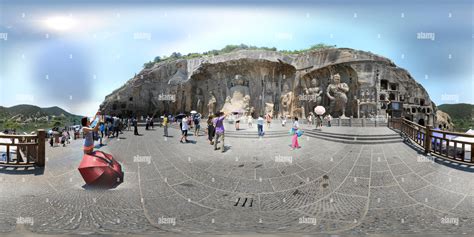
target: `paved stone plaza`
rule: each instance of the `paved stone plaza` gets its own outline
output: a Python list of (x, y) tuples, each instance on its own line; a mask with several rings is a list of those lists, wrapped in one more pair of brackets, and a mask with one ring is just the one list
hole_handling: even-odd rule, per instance
[[(140, 128), (141, 136), (133, 136), (133, 132), (126, 131), (117, 139), (112, 139), (101, 149), (114, 155), (122, 164), (125, 171), (125, 181), (113, 190), (86, 189), (77, 168), (82, 157), (82, 140), (77, 140), (67, 147), (47, 148), (47, 162), (45, 170), (13, 171), (3, 169), (0, 173), (0, 232), (14, 234), (27, 233), (56, 234), (72, 233), (76, 234), (99, 233), (122, 234), (186, 233), (219, 234), (279, 233), (286, 234), (298, 233), (374, 234), (472, 234), (474, 229), (474, 174), (472, 168), (431, 161), (403, 142), (376, 145), (346, 144), (304, 136), (300, 140), (301, 149), (290, 151), (290, 136), (258, 139), (226, 137), (226, 152), (214, 151), (204, 136), (190, 138), (194, 143), (180, 144), (178, 131), (170, 127), (170, 138), (163, 137), (161, 128), (149, 131)], [(351, 133), (352, 128), (334, 128), (333, 131)], [(366, 128), (364, 134), (377, 133), (382, 129)]]

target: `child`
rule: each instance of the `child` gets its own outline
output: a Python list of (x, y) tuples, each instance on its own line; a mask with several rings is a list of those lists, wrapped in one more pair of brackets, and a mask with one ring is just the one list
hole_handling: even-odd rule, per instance
[(298, 117), (294, 117), (295, 121), (294, 121), (292, 129), (293, 129), (294, 134), (292, 136), (292, 141), (291, 150), (294, 150), (296, 148), (300, 148), (298, 141), (298, 130), (299, 128)]

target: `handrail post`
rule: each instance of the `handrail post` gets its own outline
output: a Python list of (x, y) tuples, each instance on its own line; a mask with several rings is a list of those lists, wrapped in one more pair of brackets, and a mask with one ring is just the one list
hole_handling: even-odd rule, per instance
[(425, 154), (429, 154), (431, 149), (431, 136), (432, 130), (431, 132), (432, 126), (428, 125), (427, 125), (425, 129), (425, 137), (424, 142)]
[(40, 167), (44, 167), (45, 165), (45, 137), (46, 133), (45, 133), (44, 129), (38, 129), (37, 132), (37, 140), (38, 144), (36, 145), (38, 146), (36, 160), (36, 165)]

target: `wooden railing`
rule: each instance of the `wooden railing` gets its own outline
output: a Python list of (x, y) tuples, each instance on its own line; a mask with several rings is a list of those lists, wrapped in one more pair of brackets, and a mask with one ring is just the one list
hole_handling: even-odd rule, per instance
[(9, 135), (11, 134), (0, 135), (1, 142), (0, 143), (1, 151), (0, 166), (16, 166), (35, 165), (41, 167), (45, 167), (45, 132), (43, 129), (37, 130), (36, 135)]
[(473, 154), (474, 142), (465, 141), (474, 137), (474, 135), (472, 135), (461, 133), (438, 130), (434, 130), (431, 126), (422, 126), (403, 118), (389, 119), (388, 125), (390, 128), (398, 130), (408, 138), (410, 139), (420, 146), (424, 148), (425, 152), (435, 154), (443, 158), (465, 163), (474, 164), (474, 152)]

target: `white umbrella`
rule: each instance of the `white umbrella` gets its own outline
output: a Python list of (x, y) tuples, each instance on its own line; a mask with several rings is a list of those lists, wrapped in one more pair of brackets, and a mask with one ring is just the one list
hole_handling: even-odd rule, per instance
[(194, 110), (193, 110), (189, 113), (194, 114), (198, 112)]
[(326, 111), (324, 107), (322, 106), (317, 106), (316, 108), (315, 106), (314, 112), (318, 115), (323, 115)]

